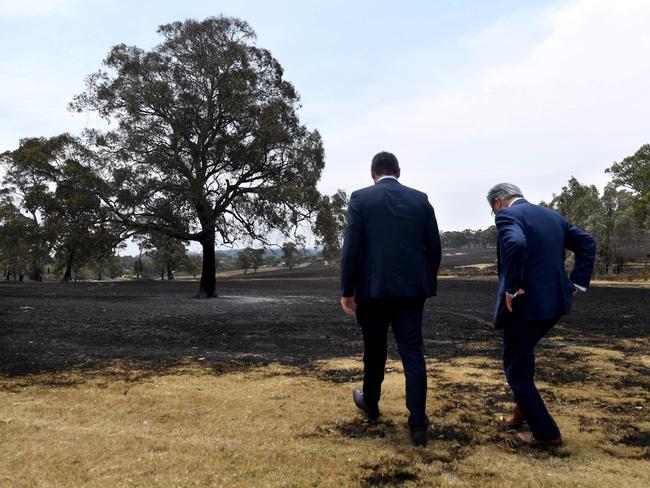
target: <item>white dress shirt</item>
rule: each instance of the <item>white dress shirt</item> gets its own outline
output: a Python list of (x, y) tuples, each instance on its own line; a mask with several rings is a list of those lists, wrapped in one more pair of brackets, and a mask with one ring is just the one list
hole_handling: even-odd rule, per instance
[(388, 179), (389, 178), (397, 180), (397, 177), (392, 175), (383, 175), (375, 181), (375, 184), (384, 179)]

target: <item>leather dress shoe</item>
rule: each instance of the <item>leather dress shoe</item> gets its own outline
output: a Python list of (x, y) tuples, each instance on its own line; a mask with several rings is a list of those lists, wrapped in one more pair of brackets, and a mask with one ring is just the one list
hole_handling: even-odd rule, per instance
[(425, 447), (427, 444), (427, 429), (423, 430), (411, 430), (410, 433), (411, 440), (414, 446), (419, 447)]
[(369, 420), (373, 421), (378, 419), (380, 415), (379, 409), (377, 405), (373, 406), (368, 406), (364, 400), (363, 390), (356, 388), (353, 391), (353, 399), (356, 406), (365, 413)]
[(547, 446), (556, 447), (561, 446), (563, 442), (561, 436), (555, 439), (545, 440), (539, 440), (535, 439), (532, 433), (517, 433), (516, 436), (517, 439), (524, 444), (530, 447), (543, 447)]
[(522, 411), (518, 405), (514, 407), (512, 416), (506, 421), (506, 425), (510, 428), (515, 428), (520, 427), (523, 423), (525, 419)]

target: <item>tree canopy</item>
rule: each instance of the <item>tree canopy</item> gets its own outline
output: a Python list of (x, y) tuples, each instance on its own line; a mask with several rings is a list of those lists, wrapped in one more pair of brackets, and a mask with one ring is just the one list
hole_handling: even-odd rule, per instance
[(307, 129), (298, 119), (299, 97), (293, 85), (284, 79), (282, 67), (268, 51), (255, 46), (255, 33), (247, 23), (239, 19), (220, 16), (201, 21), (189, 20), (162, 25), (158, 31), (164, 41), (149, 51), (122, 44), (113, 47), (104, 62), (104, 68), (88, 78), (86, 91), (75, 98), (71, 105), (76, 110), (91, 110), (116, 123), (117, 128), (104, 132), (88, 130), (88, 140), (96, 154), (91, 166), (95, 179), (91, 187), (124, 223), (143, 231), (156, 231), (178, 239), (200, 242), (203, 249), (203, 266), (199, 296), (215, 296), (215, 239), (228, 244), (245, 237), (263, 241), (272, 229), (287, 233), (315, 209), (320, 198), (316, 186), (324, 165), (324, 152), (319, 132)]

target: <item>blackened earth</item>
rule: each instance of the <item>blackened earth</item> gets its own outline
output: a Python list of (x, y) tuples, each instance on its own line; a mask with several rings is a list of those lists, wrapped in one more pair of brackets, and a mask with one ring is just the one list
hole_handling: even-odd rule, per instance
[[(277, 362), (299, 368), (337, 382), (358, 381), (361, 372), (324, 370), (314, 367), (316, 361), (361, 355), (361, 336), (355, 321), (342, 313), (338, 300), (339, 281), (335, 272), (325, 268), (304, 268), (217, 280), (219, 299), (194, 299), (199, 283), (192, 281), (163, 281), (88, 282), (73, 284), (0, 282), (0, 374), (8, 377), (98, 368), (115, 361), (130, 363), (142, 371), (160, 374), (180, 363), (199, 361), (219, 373)], [(626, 353), (643, 354), (650, 330), (650, 288), (593, 286), (588, 293), (579, 295), (571, 315), (563, 318), (550, 335), (559, 340), (546, 340), (540, 346), (540, 353), (561, 361), (566, 367), (540, 364), (554, 383), (567, 383), (584, 380), (590, 373), (574, 363), (580, 359), (564, 348), (570, 346), (604, 347)], [(496, 292), (496, 281), (490, 278), (476, 279), (442, 278), (439, 283), (438, 296), (427, 301), (423, 328), (427, 356), (442, 360), (463, 356), (479, 356), (498, 359), (501, 353), (501, 336), (489, 326)], [(622, 380), (632, 386), (649, 387), (650, 370), (641, 364), (625, 364), (627, 368), (637, 373)], [(391, 355), (397, 359), (396, 348), (391, 344)]]

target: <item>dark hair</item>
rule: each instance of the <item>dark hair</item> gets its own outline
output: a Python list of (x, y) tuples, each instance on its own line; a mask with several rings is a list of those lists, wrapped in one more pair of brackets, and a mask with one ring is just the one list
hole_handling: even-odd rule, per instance
[(383, 151), (378, 153), (373, 157), (371, 165), (371, 170), (375, 172), (378, 176), (389, 175), (396, 175), (400, 169), (398, 161), (394, 154), (389, 152)]

